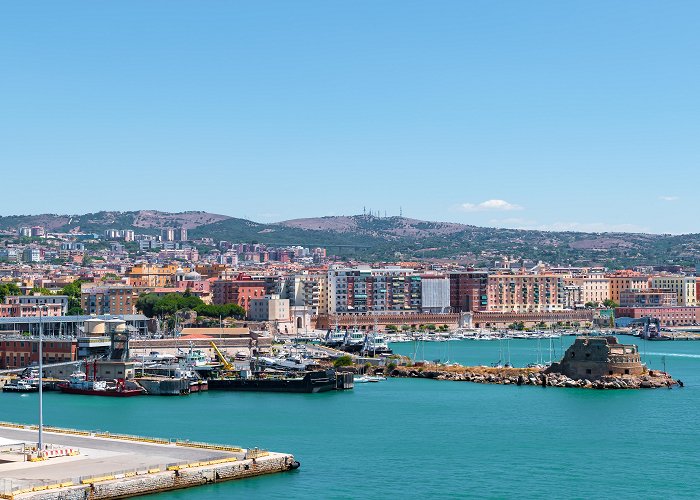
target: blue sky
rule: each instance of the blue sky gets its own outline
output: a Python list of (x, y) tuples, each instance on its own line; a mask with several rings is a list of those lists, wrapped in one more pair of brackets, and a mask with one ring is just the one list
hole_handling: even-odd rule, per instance
[(301, 217), (362, 213), (363, 207), (388, 214), (483, 225), (547, 229), (700, 232), (697, 221), (700, 148), (700, 32), (697, 28), (700, 3), (693, 1), (408, 1), (371, 0), (339, 1), (52, 1), (8, 1), (0, 4), (0, 173), (4, 194), (0, 199), (0, 214), (51, 212), (67, 213), (148, 208), (171, 211), (204, 210), (266, 222)]

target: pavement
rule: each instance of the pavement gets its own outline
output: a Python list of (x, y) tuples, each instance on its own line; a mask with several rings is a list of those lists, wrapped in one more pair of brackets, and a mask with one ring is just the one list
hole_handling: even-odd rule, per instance
[[(16, 462), (13, 458), (0, 456), (0, 493), (5, 489), (20, 488), (42, 484), (52, 484), (71, 480), (75, 482), (77, 478), (111, 475), (127, 471), (142, 470), (158, 467), (164, 469), (166, 465), (177, 463), (204, 461), (233, 457), (243, 459), (244, 453), (178, 446), (171, 444), (156, 444), (105, 438), (72, 435), (60, 433), (44, 432), (44, 443), (49, 444), (78, 448), (81, 455), (53, 458), (38, 462)], [(0, 440), (11, 442), (20, 441), (35, 445), (38, 437), (37, 431), (0, 427)]]

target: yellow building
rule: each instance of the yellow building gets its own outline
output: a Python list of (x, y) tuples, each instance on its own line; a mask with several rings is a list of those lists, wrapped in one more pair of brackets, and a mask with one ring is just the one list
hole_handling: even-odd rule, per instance
[(678, 306), (692, 307), (697, 305), (696, 288), (696, 278), (685, 276), (659, 276), (651, 278), (651, 287), (655, 289), (662, 289), (671, 291), (675, 293), (677, 297), (677, 302)]
[[(160, 266), (148, 264), (141, 264), (132, 267), (127, 274), (129, 280), (129, 284), (136, 287), (165, 287), (174, 286), (175, 280), (175, 276), (179, 268), (176, 264)], [(192, 270), (188, 268), (182, 270), (186, 273)]]

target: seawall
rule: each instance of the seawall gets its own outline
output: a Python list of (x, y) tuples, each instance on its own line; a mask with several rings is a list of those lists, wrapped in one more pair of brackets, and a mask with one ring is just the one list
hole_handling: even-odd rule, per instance
[(48, 485), (47, 489), (17, 494), (8, 497), (14, 500), (54, 500), (58, 498), (62, 500), (86, 500), (117, 499), (192, 487), (224, 481), (232, 480), (286, 471), (295, 467), (294, 456), (287, 454), (269, 453), (269, 455), (247, 460), (218, 463), (197, 463), (175, 467), (170, 470), (147, 470), (129, 477), (106, 476), (89, 480), (84, 484), (62, 487), (58, 485)]

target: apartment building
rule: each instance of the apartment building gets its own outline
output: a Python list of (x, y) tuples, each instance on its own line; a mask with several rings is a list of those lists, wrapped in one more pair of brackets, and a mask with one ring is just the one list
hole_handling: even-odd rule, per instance
[(135, 314), (135, 307), (138, 296), (132, 286), (99, 286), (98, 287), (84, 288), (81, 293), (81, 307), (85, 314), (92, 314), (101, 315), (105, 314), (114, 315), (131, 315)]
[(676, 294), (677, 302), (678, 306), (692, 307), (698, 305), (696, 291), (696, 277), (686, 276), (655, 276), (650, 279), (651, 288), (668, 290)]
[(413, 270), (398, 267), (376, 268), (365, 267), (351, 268), (342, 268), (333, 265), (328, 272), (328, 304), (329, 314), (344, 313), (365, 313), (390, 311), (419, 312), (421, 307), (421, 276), (415, 274)]
[(262, 279), (254, 279), (250, 276), (241, 273), (233, 280), (221, 279), (213, 281), (211, 286), (212, 296), (212, 302), (215, 304), (230, 304), (234, 303), (239, 305), (248, 311), (250, 307), (250, 301), (254, 299), (265, 297), (268, 293), (268, 285), (266, 281)]
[(649, 282), (648, 277), (637, 272), (624, 270), (626, 271), (619, 271), (615, 273), (606, 275), (609, 280), (610, 292), (610, 299), (619, 304), (621, 296), (621, 292), (627, 290), (638, 290), (640, 291), (649, 289)]
[(488, 311), (493, 312), (512, 313), (549, 312), (563, 310), (563, 299), (564, 279), (561, 275), (549, 274), (499, 274), (488, 276)]
[(486, 311), (488, 308), (488, 272), (484, 271), (466, 271), (464, 272), (455, 272), (449, 274), (450, 288), (450, 305), (453, 312), (467, 312)]
[(4, 303), (0, 305), (0, 317), (39, 317), (41, 312), (37, 310), (37, 306), (46, 306), (44, 311), (42, 311), (42, 316), (62, 316), (67, 313), (68, 305), (68, 296), (30, 295), (32, 296), (9, 296), (5, 297)]

